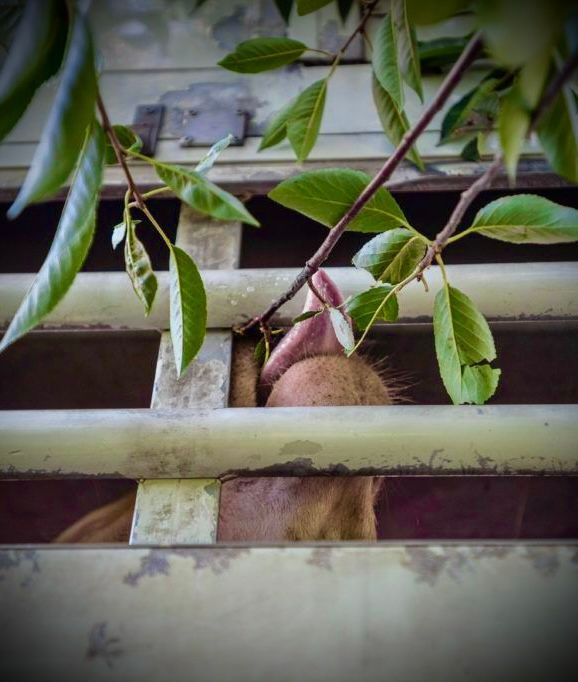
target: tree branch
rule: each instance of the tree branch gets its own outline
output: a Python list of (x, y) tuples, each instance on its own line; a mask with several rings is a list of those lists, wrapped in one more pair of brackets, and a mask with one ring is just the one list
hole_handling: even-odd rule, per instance
[(113, 148), (118, 161), (126, 178), (128, 187), (133, 198), (138, 208), (144, 210), (146, 207), (143, 197), (136, 185), (126, 161), (125, 155), (114, 130), (99, 91), (97, 94), (97, 106), (101, 119), (103, 128)]
[(309, 259), (288, 290), (267, 308), (265, 312), (237, 329), (242, 333), (269, 320), (282, 305), (291, 300), (307, 281), (326, 260), (350, 223), (360, 212), (365, 205), (383, 184), (389, 178), (435, 115), (443, 106), (467, 69), (480, 53), (482, 45), (480, 34), (476, 34), (470, 41), (450, 71), (433, 99), (413, 128), (407, 132), (394, 152), (387, 160), (381, 169), (335, 226), (330, 230), (328, 235), (315, 254)]
[(573, 72), (578, 66), (578, 50), (570, 56), (570, 57), (563, 65), (549, 85), (533, 113), (531, 119), (529, 133), (536, 128), (545, 112), (553, 103), (556, 97)]

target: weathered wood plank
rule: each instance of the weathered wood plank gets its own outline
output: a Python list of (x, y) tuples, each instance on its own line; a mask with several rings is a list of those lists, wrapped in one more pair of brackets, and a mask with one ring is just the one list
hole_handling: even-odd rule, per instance
[[(578, 263), (566, 262), (545, 263), (505, 263), (446, 266), (450, 282), (472, 298), (483, 314), (492, 319), (572, 319), (578, 317)], [(98, 327), (146, 329), (168, 329), (168, 275), (163, 272), (158, 272), (159, 288), (154, 308), (146, 319), (125, 273), (80, 273), (61, 304), (45, 319), (45, 327)], [(220, 329), (239, 324), (263, 310), (291, 284), (298, 269), (278, 269), (204, 270), (202, 274), (208, 296), (208, 327)], [(401, 321), (421, 321), (431, 318), (434, 297), (442, 283), (439, 269), (433, 266), (428, 272), (429, 293), (420, 283), (412, 282), (399, 293)], [(0, 274), (0, 327), (8, 324), (33, 280), (33, 274)], [(346, 298), (371, 286), (372, 280), (367, 272), (351, 268), (327, 268), (328, 273), (340, 288)], [(274, 319), (274, 323), (287, 323), (301, 311), (305, 294), (303, 289), (294, 299), (286, 304)]]
[(307, 680), (313, 682), (403, 680), (499, 682), (571, 679), (577, 660), (578, 546), (574, 543), (518, 543), (494, 542), (353, 546), (154, 548), (147, 549), (67, 548), (1, 550), (0, 555), (0, 629), (0, 665), (6, 679), (161, 680)]
[(518, 474), (578, 474), (578, 405), (540, 405), (434, 406), (399, 405), (374, 407), (260, 408), (229, 408), (217, 410), (162, 410), (8, 411), (0, 413), (0, 473), (4, 478), (101, 476), (140, 478), (212, 478), (235, 472), (251, 475), (381, 474), (385, 475)]

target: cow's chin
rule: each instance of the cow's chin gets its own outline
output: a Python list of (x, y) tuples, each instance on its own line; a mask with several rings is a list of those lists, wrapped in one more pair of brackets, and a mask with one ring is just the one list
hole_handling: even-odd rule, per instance
[(375, 405), (387, 405), (392, 403), (392, 399), (381, 377), (367, 362), (357, 357), (347, 358), (342, 355), (317, 355), (296, 362), (284, 372), (274, 384), (265, 403), (267, 407)]

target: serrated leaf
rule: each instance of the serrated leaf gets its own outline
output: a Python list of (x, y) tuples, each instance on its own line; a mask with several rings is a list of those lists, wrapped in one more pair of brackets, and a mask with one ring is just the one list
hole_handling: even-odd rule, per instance
[(501, 100), (498, 123), (500, 142), (504, 155), (506, 169), (511, 180), (515, 179), (517, 164), (525, 139), (530, 127), (531, 113), (537, 105), (547, 75), (549, 62), (549, 56), (547, 53), (532, 60), (523, 66), (513, 86)]
[(478, 146), (478, 137), (477, 135), (469, 141), (463, 148), (460, 153), (460, 156), (463, 160), (473, 162), (480, 162), (480, 152)]
[(150, 258), (143, 244), (138, 238), (136, 234), (136, 222), (130, 219), (126, 227), (125, 254), (125, 266), (135, 292), (137, 296), (141, 301), (145, 309), (145, 314), (148, 316), (156, 294), (158, 286), (157, 279), (153, 270)]
[(420, 64), (414, 28), (410, 23), (408, 18), (406, 0), (392, 0), (390, 5), (394, 32), (396, 36), (397, 58), (399, 70), (404, 80), (418, 95), (423, 103), (423, 93)]
[(264, 134), (259, 147), (259, 151), (276, 145), (284, 140), (287, 134), (287, 122), (292, 109), (295, 103), (296, 99), (293, 99), (278, 112), (273, 116)]
[[(140, 151), (143, 145), (141, 138), (129, 127), (122, 125), (113, 125), (113, 129), (120, 144), (126, 151)], [(108, 165), (113, 165), (118, 163), (118, 161), (113, 147), (108, 138), (105, 151), (105, 163)]]
[(389, 296), (384, 306), (382, 305), (384, 300), (392, 290), (393, 286), (389, 284), (383, 284), (369, 289), (348, 299), (346, 306), (346, 310), (361, 331), (365, 330), (371, 322), (378, 309), (382, 306), (376, 316), (376, 320), (382, 320), (388, 322), (393, 322), (398, 318), (399, 311), (397, 298), (395, 294)]
[(114, 226), (112, 233), (111, 238), (112, 249), (113, 247), (114, 251), (121, 242), (122, 242), (125, 237), (126, 233), (126, 225), (124, 221)]
[(289, 20), (291, 13), (293, 5), (293, 0), (275, 0), (275, 4), (281, 15), (286, 23), (289, 23)]
[(420, 63), (422, 71), (427, 71), (435, 69), (439, 69), (453, 65), (468, 43), (471, 36), (466, 36), (462, 37), (453, 37), (433, 39), (428, 41), (418, 41), (417, 44)]
[(296, 61), (307, 49), (306, 45), (302, 42), (283, 37), (261, 37), (241, 42), (236, 46), (235, 50), (224, 57), (218, 64), (228, 70), (240, 73), (257, 73), (278, 68)]
[(382, 88), (386, 91), (394, 102), (398, 110), (403, 110), (404, 97), (401, 76), (398, 64), (396, 36), (391, 11), (383, 17), (374, 40), (372, 59), (373, 72)]
[[(335, 226), (355, 201), (372, 179), (365, 173), (348, 169), (322, 169), (305, 172), (282, 182), (271, 191), (268, 196), (282, 205), (297, 211), (331, 228)], [(403, 225), (408, 226), (408, 222), (392, 195), (381, 186), (348, 226), (347, 230), (362, 232), (382, 232)]]
[(544, 152), (551, 166), (555, 172), (574, 183), (578, 183), (578, 116), (576, 108), (576, 102), (569, 87), (565, 86), (558, 95), (553, 103), (545, 112), (538, 125), (537, 133)]
[(311, 318), (315, 317), (324, 312), (324, 308), (319, 310), (311, 310), (303, 312), (292, 320), (292, 324), (296, 324)]
[(424, 243), (410, 231), (404, 228), (396, 228), (380, 234), (368, 241), (354, 257), (352, 261), (355, 267), (365, 269), (377, 280), (392, 284), (397, 284), (412, 274), (416, 267), (422, 259), (425, 253), (426, 247)]
[(501, 370), (493, 368), (489, 365), (485, 364), (483, 365), (465, 366), (462, 373), (461, 398), (462, 403), (484, 404), (489, 398), (493, 396), (498, 386)]
[(83, 143), (87, 128), (93, 119), (97, 88), (92, 41), (85, 17), (81, 12), (76, 11), (60, 80), (53, 105), (43, 130), (28, 173), (17, 197), (8, 212), (9, 218), (15, 218), (28, 204), (41, 200), (54, 193), (67, 179), (73, 169)]
[(300, 163), (306, 160), (316, 141), (319, 132), (325, 104), (327, 81), (323, 79), (314, 83), (303, 91), (296, 99), (289, 113), (286, 126), (287, 136)]
[(500, 83), (500, 79), (490, 77), (483, 80), (474, 88), (467, 93), (455, 104), (448, 110), (443, 119), (441, 127), (440, 145), (464, 135), (491, 130), (498, 111), (499, 98), (494, 90)]
[(180, 167), (157, 163), (154, 167), (159, 177), (179, 198), (198, 212), (225, 221), (239, 221), (256, 226), (260, 225), (238, 199), (208, 180), (197, 172)]
[(355, 341), (350, 322), (341, 311), (335, 308), (331, 308), (329, 311), (330, 320), (337, 339), (347, 354), (352, 351), (355, 345)]
[(470, 229), (491, 238), (512, 243), (552, 244), (578, 241), (578, 210), (557, 204), (541, 196), (525, 194), (503, 197), (489, 203), (478, 212)]
[(471, 0), (407, 0), (407, 4), (408, 14), (412, 23), (419, 25), (425, 25), (437, 23), (466, 9), (471, 4)]
[(206, 327), (207, 313), (206, 294), (200, 274), (193, 260), (179, 247), (173, 246), (170, 253), (170, 331), (176, 368), (179, 377), (183, 374), (200, 349), (204, 339)]
[(436, 353), (443, 383), (452, 401), (456, 404), (472, 401), (472, 396), (485, 395), (484, 401), (490, 396), (483, 393), (483, 385), (487, 384), (487, 376), (488, 370), (468, 372), (466, 379), (466, 388), (462, 387), (464, 369), (470, 365), (476, 365), (484, 361), (490, 362), (496, 358), (495, 346), (490, 329), (485, 319), (468, 297), (457, 289), (445, 284), (436, 296), (434, 303), (433, 321)]
[(297, 0), (297, 13), (301, 16), (311, 13), (331, 3), (334, 0)]
[[(398, 146), (406, 132), (409, 130), (409, 122), (404, 112), (399, 110), (391, 96), (381, 86), (375, 75), (372, 75), (372, 92), (378, 115), (384, 131), (389, 141), (396, 147)], [(420, 170), (424, 170), (424, 164), (414, 145), (408, 153), (406, 158), (412, 161)]]
[(0, 141), (9, 133), (24, 113), (38, 87), (55, 74), (60, 68), (65, 49), (68, 26), (68, 15), (65, 0), (45, 0), (26, 3), (14, 32), (9, 51), (4, 61), (0, 75)]
[(232, 134), (228, 134), (227, 136), (216, 142), (202, 158), (200, 162), (196, 165), (195, 170), (198, 173), (205, 176), (212, 167), (222, 152), (233, 142), (235, 138)]
[(68, 290), (85, 259), (91, 244), (95, 227), (97, 196), (101, 185), (105, 143), (104, 133), (95, 121), (86, 136), (85, 142), (81, 150), (78, 167), (74, 176), (50, 250), (44, 262), (0, 343), (0, 352), (34, 327), (57, 306)]

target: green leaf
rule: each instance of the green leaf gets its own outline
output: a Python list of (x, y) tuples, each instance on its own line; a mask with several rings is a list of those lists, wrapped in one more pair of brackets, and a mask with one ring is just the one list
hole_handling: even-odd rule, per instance
[(111, 240), (112, 248), (115, 250), (120, 243), (124, 240), (126, 233), (126, 225), (124, 221), (114, 226), (113, 231), (111, 236)]
[(493, 368), (489, 365), (485, 364), (483, 365), (465, 366), (463, 370), (461, 390), (462, 392), (461, 403), (483, 404), (491, 397), (493, 396), (497, 388), (499, 380), (502, 370)]
[(538, 195), (522, 194), (500, 198), (488, 204), (478, 212), (470, 229), (491, 238), (512, 243), (552, 244), (578, 241), (578, 210), (560, 205)]
[(170, 331), (176, 368), (179, 377), (183, 374), (202, 346), (205, 334), (207, 314), (206, 294), (200, 274), (193, 260), (179, 247), (173, 245), (170, 255)]
[[(437, 294), (434, 303), (433, 321), (436, 353), (443, 383), (450, 397), (455, 404), (470, 402), (484, 403), (493, 393), (497, 385), (498, 374), (493, 374), (495, 380), (488, 382), (488, 370), (475, 369), (467, 373), (464, 387), (463, 374), (469, 365), (476, 365), (484, 361), (490, 362), (495, 359), (496, 353), (492, 335), (486, 320), (467, 296), (445, 283), (443, 287)], [(491, 385), (493, 390), (489, 392)]]
[(143, 304), (145, 309), (145, 314), (148, 316), (158, 288), (157, 279), (152, 268), (150, 258), (143, 244), (138, 238), (136, 234), (136, 221), (129, 219), (126, 229), (125, 252), (125, 266), (135, 292), (137, 296)]
[(373, 71), (382, 88), (388, 93), (399, 110), (403, 109), (404, 96), (401, 76), (398, 64), (396, 36), (391, 12), (384, 16), (374, 39), (372, 62), (373, 66)]
[(278, 68), (296, 61), (307, 49), (306, 45), (302, 42), (283, 37), (263, 37), (244, 41), (238, 44), (233, 52), (225, 56), (218, 64), (228, 70), (240, 73), (257, 73)]
[(259, 341), (255, 347), (253, 355), (255, 361), (260, 368), (265, 365), (269, 358), (269, 349), (264, 336)]
[(574, 183), (578, 183), (578, 118), (576, 108), (576, 102), (573, 97), (570, 89), (567, 85), (561, 91), (551, 106), (545, 112), (538, 125), (537, 133), (544, 152), (551, 166), (555, 172)]
[(235, 138), (232, 134), (228, 134), (226, 137), (216, 142), (202, 158), (200, 162), (196, 165), (195, 170), (198, 173), (205, 176), (213, 166), (220, 154), (233, 142)]
[(331, 308), (329, 311), (330, 320), (337, 339), (344, 349), (347, 354), (352, 351), (355, 345), (355, 341), (350, 323), (341, 311), (335, 308)]
[(29, 204), (42, 199), (54, 193), (67, 179), (75, 164), (88, 127), (93, 118), (97, 88), (92, 41), (85, 17), (81, 12), (77, 10), (75, 17), (59, 84), (53, 105), (45, 125), (28, 174), (15, 201), (7, 213), (10, 218), (15, 218)]
[[(405, 133), (409, 130), (409, 123), (404, 112), (399, 110), (390, 95), (381, 86), (374, 74), (372, 77), (372, 92), (377, 111), (384, 131), (389, 141), (396, 147), (398, 146)], [(424, 170), (424, 164), (414, 145), (406, 155), (420, 170)]]
[(338, 9), (342, 22), (345, 23), (350, 13), (352, 7), (354, 3), (354, 0), (337, 0)]
[(425, 254), (426, 247), (424, 243), (410, 231), (404, 228), (396, 228), (380, 234), (368, 241), (354, 257), (352, 261), (355, 267), (365, 269), (377, 280), (393, 284), (399, 283), (411, 275)]
[(548, 70), (550, 56), (546, 53), (532, 60), (523, 66), (513, 86), (501, 100), (498, 122), (500, 141), (504, 155), (506, 169), (511, 180), (515, 179), (517, 164), (527, 134), (530, 126), (531, 114), (538, 102), (542, 91)]
[[(348, 299), (346, 306), (346, 310), (361, 331), (365, 330), (372, 320), (376, 312), (393, 288), (392, 284), (384, 284), (369, 289)], [(376, 320), (380, 319), (391, 323), (397, 319), (399, 312), (397, 297), (394, 293), (388, 299), (377, 315)]]
[(331, 3), (334, 0), (297, 0), (297, 13), (301, 16), (311, 13)]
[(397, 58), (399, 69), (404, 80), (418, 95), (423, 103), (423, 90), (422, 86), (420, 64), (414, 28), (410, 23), (408, 18), (406, 0), (392, 0), (391, 5), (391, 12), (394, 32), (396, 36), (397, 52)]
[[(113, 129), (120, 144), (123, 148), (129, 151), (140, 151), (143, 145), (141, 138), (129, 127), (122, 125), (113, 125)], [(105, 163), (108, 165), (113, 165), (118, 163), (118, 161), (113, 147), (107, 137), (107, 142), (105, 152)]]
[(225, 221), (241, 221), (256, 226), (260, 225), (238, 199), (211, 182), (195, 171), (191, 171), (181, 167), (157, 163), (155, 167), (159, 177), (179, 198), (198, 212)]
[(549, 50), (556, 44), (558, 34), (561, 30), (564, 16), (568, 4), (562, 0), (486, 0), (476, 3), (476, 11), (485, 42), (496, 61), (510, 67), (521, 67), (537, 56)]
[(501, 83), (499, 78), (490, 77), (483, 80), (474, 88), (467, 93), (455, 104), (448, 110), (442, 122), (441, 128), (440, 145), (461, 136), (477, 132), (491, 130), (498, 111), (499, 98), (494, 90)]
[(460, 153), (461, 158), (466, 161), (475, 162), (480, 162), (480, 152), (478, 146), (478, 136), (475, 136), (465, 145)]
[(324, 312), (324, 308), (319, 310), (311, 310), (303, 312), (292, 320), (292, 324), (296, 324), (311, 318), (315, 317)]
[(98, 194), (101, 185), (105, 143), (104, 135), (99, 125), (95, 121), (89, 130), (80, 154), (78, 167), (74, 176), (50, 250), (31, 287), (15, 315), (0, 344), (0, 351), (9, 346), (39, 323), (46, 315), (52, 311), (65, 295), (82, 265), (90, 247), (95, 227), (95, 217)]
[(68, 16), (66, 4), (63, 0), (45, 0), (26, 3), (12, 40), (9, 52), (4, 62), (0, 77), (0, 141), (8, 134), (24, 113), (38, 87), (56, 73), (61, 65), (65, 47), (68, 25)]
[(276, 145), (284, 140), (287, 134), (287, 122), (292, 109), (297, 98), (295, 98), (273, 116), (263, 136), (259, 149), (260, 152), (265, 149)]
[[(346, 169), (322, 169), (305, 172), (282, 182), (271, 191), (268, 196), (282, 205), (297, 211), (331, 228), (335, 226), (352, 205), (371, 180), (370, 176), (363, 172)], [(380, 187), (349, 225), (347, 230), (362, 232), (382, 232), (402, 225), (408, 226), (407, 220), (392, 195), (385, 188)]]
[(279, 11), (285, 22), (288, 25), (293, 5), (293, 0), (275, 0), (275, 3)]
[(453, 65), (468, 43), (471, 36), (465, 36), (463, 37), (453, 37), (433, 39), (428, 41), (418, 41), (417, 43), (420, 62), (422, 71), (427, 71), (444, 68)]
[(420, 25), (424, 25), (437, 23), (466, 9), (471, 4), (471, 0), (407, 0), (407, 9), (411, 22)]
[(315, 144), (319, 131), (324, 109), (327, 85), (327, 81), (323, 79), (316, 82), (307, 88), (298, 96), (290, 110), (287, 122), (287, 136), (299, 161), (304, 162)]

